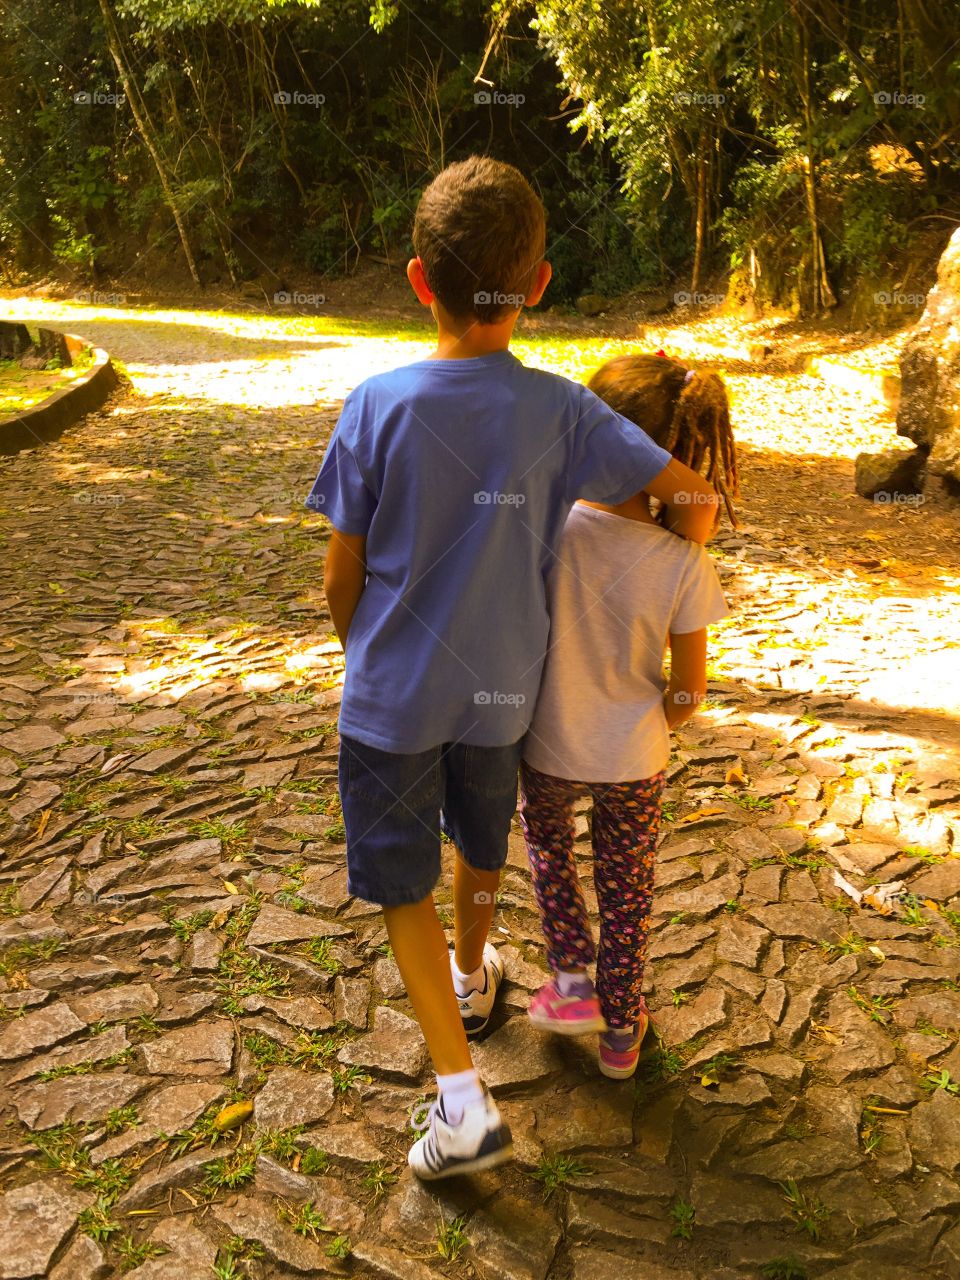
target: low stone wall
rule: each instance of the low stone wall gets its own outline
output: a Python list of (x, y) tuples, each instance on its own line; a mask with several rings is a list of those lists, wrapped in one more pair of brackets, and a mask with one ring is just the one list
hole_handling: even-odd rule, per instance
[(77, 380), (29, 410), (0, 422), (0, 455), (11, 455), (57, 438), (86, 414), (100, 407), (119, 381), (107, 352), (76, 335), (62, 334), (67, 350), (72, 357), (84, 351), (93, 349), (94, 363)]

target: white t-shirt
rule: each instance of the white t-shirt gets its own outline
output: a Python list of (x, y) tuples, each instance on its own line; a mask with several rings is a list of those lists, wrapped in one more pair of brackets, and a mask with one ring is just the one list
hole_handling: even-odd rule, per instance
[(669, 635), (695, 632), (729, 614), (715, 569), (705, 549), (657, 525), (639, 522), (577, 503), (568, 517), (547, 586), (551, 625), (548, 654), (531, 727), (525, 740), (524, 759), (540, 772), (567, 779), (592, 782), (620, 782), (649, 778), (664, 768), (669, 758), (669, 735), (661, 701), (667, 686), (663, 666)]

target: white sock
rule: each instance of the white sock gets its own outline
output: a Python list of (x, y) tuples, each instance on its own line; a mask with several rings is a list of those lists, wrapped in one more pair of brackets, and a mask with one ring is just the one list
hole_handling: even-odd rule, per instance
[(571, 972), (557, 971), (555, 979), (557, 988), (561, 996), (569, 996), (578, 984), (588, 980), (588, 975), (586, 969), (579, 969)]
[(443, 1102), (444, 1113), (449, 1123), (458, 1124), (463, 1116), (464, 1108), (471, 1103), (483, 1101), (483, 1091), (478, 1072), (472, 1068), (460, 1072), (436, 1077), (439, 1091)]
[(451, 956), (451, 968), (455, 990), (457, 995), (462, 998), (466, 996), (472, 991), (483, 989), (485, 980), (484, 975), (484, 965), (482, 961), (479, 967), (470, 973), (463, 973), (457, 965), (456, 960)]

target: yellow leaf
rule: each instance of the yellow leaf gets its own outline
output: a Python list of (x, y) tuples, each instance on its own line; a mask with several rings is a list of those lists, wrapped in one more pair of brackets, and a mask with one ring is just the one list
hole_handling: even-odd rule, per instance
[(746, 786), (748, 780), (740, 765), (736, 765), (727, 770), (725, 777), (725, 781), (726, 785), (735, 786)]
[(686, 824), (705, 817), (726, 813), (726, 809), (716, 806), (712, 806), (697, 810), (678, 819), (676, 826)]
[(254, 1107), (251, 1101), (242, 1101), (228, 1106), (222, 1109), (215, 1118), (213, 1122), (213, 1128), (218, 1132), (225, 1132), (241, 1126), (253, 1113)]
[(871, 945), (866, 949), (876, 958), (882, 962), (886, 959), (885, 954), (878, 945)]
[(924, 905), (929, 909), (936, 911), (939, 909), (937, 903), (932, 900), (928, 899), (924, 901)]
[(710, 1070), (702, 1074), (700, 1078), (700, 1084), (705, 1088), (719, 1086), (720, 1080), (716, 1068), (711, 1068)]
[(223, 880), (223, 885), (228, 892), (233, 895), (239, 895), (240, 891), (233, 883), (227, 880)]

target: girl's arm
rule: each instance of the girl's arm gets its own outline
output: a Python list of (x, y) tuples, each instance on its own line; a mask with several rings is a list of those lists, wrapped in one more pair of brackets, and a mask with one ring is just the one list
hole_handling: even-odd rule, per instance
[(672, 729), (691, 718), (697, 710), (706, 692), (706, 674), (707, 630), (703, 629), (685, 634), (670, 634), (671, 669), (669, 687), (664, 696), (664, 710), (668, 728)]
[(716, 530), (719, 522), (720, 496), (706, 480), (696, 472), (674, 459), (646, 488), (645, 492), (663, 503), (665, 508), (664, 522), (667, 528), (697, 543), (705, 544)]
[(366, 582), (365, 537), (361, 535), (349, 535), (333, 530), (324, 567), (324, 588), (333, 622), (342, 646), (346, 651), (346, 642), (351, 623)]

